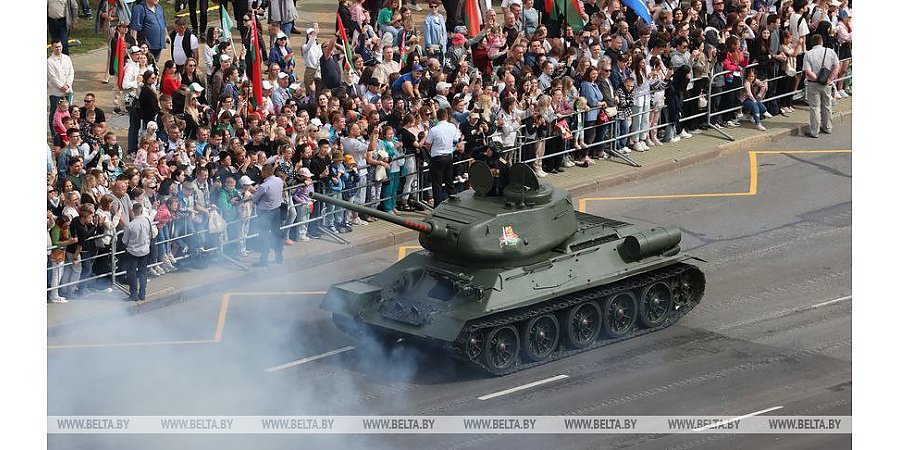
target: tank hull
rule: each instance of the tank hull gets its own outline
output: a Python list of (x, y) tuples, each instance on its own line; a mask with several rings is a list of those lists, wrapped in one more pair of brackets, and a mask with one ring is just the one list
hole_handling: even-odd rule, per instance
[(398, 338), (429, 341), (443, 345), (450, 353), (494, 375), (502, 375), (578, 352), (667, 327), (688, 312), (702, 297), (706, 281), (698, 268), (682, 262), (692, 257), (679, 252), (680, 233), (673, 229), (642, 230), (630, 224), (577, 212), (578, 230), (570, 239), (551, 250), (536, 264), (508, 267), (474, 267), (444, 260), (425, 250), (413, 253), (384, 271), (367, 278), (333, 285), (324, 297), (322, 308), (332, 312), (336, 325), (352, 334), (369, 334), (384, 342), (394, 341)]

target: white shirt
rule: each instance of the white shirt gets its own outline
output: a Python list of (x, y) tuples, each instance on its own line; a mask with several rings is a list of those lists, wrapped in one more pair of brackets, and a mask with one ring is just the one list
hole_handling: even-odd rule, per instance
[(67, 84), (71, 90), (74, 82), (74, 69), (71, 58), (67, 55), (61, 53), (58, 57), (52, 54), (47, 60), (47, 89), (49, 95), (60, 97), (69, 94), (61, 87)]
[(320, 69), (320, 58), (324, 55), (321, 46), (315, 39), (309, 41), (301, 47), (301, 52), (304, 59), (305, 66), (308, 68), (318, 70)]
[(357, 167), (360, 175), (364, 175), (367, 174), (367, 165), (365, 157), (368, 150), (368, 143), (359, 138), (343, 137), (341, 143), (343, 147), (344, 153), (352, 155), (357, 164)]
[(131, 255), (139, 257), (148, 255), (150, 252), (151, 230), (151, 219), (142, 214), (140, 217), (132, 221), (125, 227), (122, 240), (126, 247), (126, 251)]
[(461, 135), (458, 129), (453, 125), (446, 121), (441, 121), (431, 128), (425, 142), (431, 145), (430, 153), (431, 157), (438, 157), (453, 153), (455, 148), (454, 141), (458, 140)]
[[(173, 57), (176, 64), (180, 66), (185, 64), (188, 57), (193, 55), (186, 55), (184, 54), (182, 41), (184, 36), (176, 33), (173, 44)], [(195, 37), (192, 33), (191, 38), (190, 47), (192, 51), (197, 49), (199, 47), (199, 43), (196, 36)]]

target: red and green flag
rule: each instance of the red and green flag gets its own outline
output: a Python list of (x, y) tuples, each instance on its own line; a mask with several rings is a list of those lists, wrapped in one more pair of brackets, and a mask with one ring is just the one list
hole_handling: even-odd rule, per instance
[(246, 62), (253, 93), (250, 103), (253, 110), (262, 105), (262, 85), (260, 53), (259, 35), (255, 20), (251, 20), (249, 47), (247, 51), (247, 58)]
[(559, 16), (563, 16), (568, 24), (576, 34), (581, 32), (585, 23), (582, 16), (583, 14), (579, 0), (554, 0), (554, 8), (551, 17), (552, 19), (557, 20)]
[(340, 14), (337, 14), (337, 20), (338, 30), (344, 47), (346, 59), (346, 66), (355, 71), (357, 71), (353, 63), (353, 52), (352, 47), (348, 39), (344, 25), (340, 16)]
[(463, 11), (464, 22), (470, 38), (476, 36), (481, 30), (483, 22), (484, 14), (487, 10), (484, 0), (465, 0), (465, 5)]
[(117, 76), (117, 85), (121, 90), (122, 88), (125, 70), (125, 42), (124, 35), (117, 33), (118, 37), (116, 41), (114, 54), (112, 55), (111, 68), (112, 74)]

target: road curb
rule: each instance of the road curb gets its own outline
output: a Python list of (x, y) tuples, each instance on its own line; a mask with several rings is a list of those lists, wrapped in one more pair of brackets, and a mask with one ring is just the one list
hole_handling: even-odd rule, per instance
[[(673, 159), (654, 163), (633, 171), (609, 177), (583, 182), (568, 188), (574, 198), (597, 189), (609, 188), (629, 182), (687, 167), (731, 153), (767, 145), (783, 137), (800, 135), (806, 124), (797, 124), (773, 132), (769, 132), (717, 145), (688, 155), (682, 159)], [(419, 234), (413, 231), (404, 229), (390, 232), (383, 236), (367, 238), (364, 242), (352, 243), (317, 254), (310, 254), (287, 260), (280, 266), (272, 266), (267, 270), (280, 272), (297, 271), (314, 266), (386, 248), (414, 240)], [(235, 274), (231, 273), (205, 280), (204, 284), (188, 287), (183, 289), (169, 288), (153, 293), (147, 301), (128, 305), (124, 314), (134, 315), (190, 300), (212, 288), (227, 290), (245, 284), (262, 274), (257, 268)], [(100, 322), (122, 315), (121, 311), (113, 311), (48, 326), (48, 337), (57, 336), (87, 324)], [(843, 111), (835, 114), (833, 118), (835, 123), (842, 123), (852, 117), (852, 111)]]

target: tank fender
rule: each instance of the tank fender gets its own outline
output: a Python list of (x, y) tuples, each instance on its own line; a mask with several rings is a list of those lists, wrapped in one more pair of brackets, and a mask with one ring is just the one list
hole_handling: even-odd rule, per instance
[(637, 233), (627, 236), (619, 246), (619, 253), (626, 262), (632, 262), (664, 253), (672, 253), (668, 251), (678, 247), (682, 237), (679, 229), (675, 227), (656, 227), (649, 230)]

